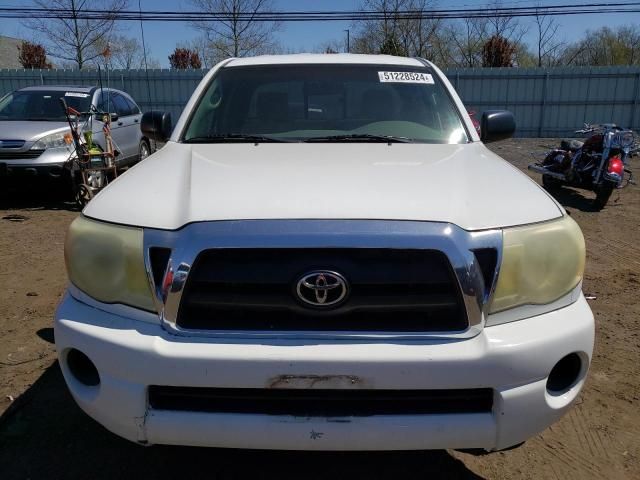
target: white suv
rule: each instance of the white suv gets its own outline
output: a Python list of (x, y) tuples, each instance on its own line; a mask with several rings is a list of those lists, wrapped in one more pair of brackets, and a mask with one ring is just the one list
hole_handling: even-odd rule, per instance
[[(595, 321), (580, 290), (586, 253), (580, 228), (545, 191), (483, 145), (455, 91), (440, 70), (423, 59), (351, 55), (291, 55), (226, 60), (212, 69), (196, 90), (172, 133), (169, 117), (155, 111), (145, 115), (141, 125), (147, 136), (168, 142), (164, 148), (122, 176), (94, 198), (70, 227), (65, 249), (70, 285), (54, 319), (60, 364), (71, 393), (81, 408), (111, 431), (139, 444), (172, 444), (265, 449), (366, 450), (461, 448), (505, 449), (545, 429), (565, 413), (583, 386), (592, 354)], [(510, 113), (493, 111), (483, 114), (481, 131), (485, 142), (510, 136), (516, 126)]]

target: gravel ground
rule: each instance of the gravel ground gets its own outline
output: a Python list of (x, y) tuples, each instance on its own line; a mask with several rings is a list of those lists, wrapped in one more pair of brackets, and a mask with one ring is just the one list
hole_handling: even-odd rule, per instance
[[(595, 353), (587, 384), (569, 415), (516, 450), (482, 456), (450, 451), (374, 453), (323, 453), (251, 452), (163, 446), (143, 448), (112, 435), (80, 411), (68, 394), (54, 356), (52, 315), (67, 282), (63, 262), (63, 242), (66, 229), (78, 212), (58, 194), (43, 194), (32, 189), (19, 194), (0, 189), (0, 375), (0, 477), (6, 480), (16, 478), (168, 478), (203, 475), (215, 478), (325, 478), (331, 476), (361, 478), (542, 478), (575, 479), (594, 478), (623, 479), (640, 478), (639, 350), (640, 288), (640, 188), (633, 186), (613, 195), (609, 205), (600, 213), (590, 210), (591, 193), (565, 188), (556, 196), (582, 228), (587, 242), (587, 266), (583, 290), (597, 297), (590, 302), (596, 316), (597, 330)], [(527, 163), (557, 142), (551, 139), (516, 139), (492, 144), (492, 149), (525, 172)]]

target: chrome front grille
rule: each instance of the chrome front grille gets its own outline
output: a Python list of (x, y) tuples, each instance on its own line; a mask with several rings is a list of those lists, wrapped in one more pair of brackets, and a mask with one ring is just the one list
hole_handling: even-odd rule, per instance
[[(236, 330), (259, 331), (319, 331), (396, 332), (461, 331), (467, 329), (468, 324), (460, 290), (454, 273), (446, 257), (442, 252), (427, 250), (353, 248), (300, 248), (294, 249), (269, 248), (265, 249), (212, 249), (201, 252), (196, 259), (183, 292), (176, 323), (182, 329), (232, 331)], [(316, 270), (339, 272), (348, 282), (349, 293), (340, 305), (320, 309), (301, 301), (295, 287), (302, 274)]]
[(39, 157), (45, 150), (30, 150), (22, 152), (0, 150), (0, 160), (5, 160), (28, 159), (34, 159)]
[(26, 141), (22, 140), (21, 140), (0, 139), (0, 149), (19, 149), (23, 147)]
[[(501, 232), (497, 230), (472, 233), (446, 223), (361, 220), (249, 220), (193, 223), (177, 231), (145, 230), (145, 245), (149, 280), (155, 292), (158, 312), (166, 329), (177, 335), (309, 337), (449, 337), (465, 338), (477, 334), (482, 327), (485, 310), (494, 285), (501, 254)], [(313, 309), (296, 299), (295, 282), (306, 272), (316, 269), (337, 271), (349, 282), (350, 293), (345, 301), (331, 308)]]

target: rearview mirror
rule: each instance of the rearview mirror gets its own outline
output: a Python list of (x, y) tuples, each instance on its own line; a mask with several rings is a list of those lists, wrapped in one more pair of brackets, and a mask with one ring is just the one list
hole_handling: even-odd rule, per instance
[(515, 131), (516, 126), (514, 117), (511, 112), (504, 110), (491, 110), (483, 112), (481, 122), (481, 139), (484, 143), (488, 143), (512, 137)]
[(171, 135), (173, 129), (171, 115), (169, 112), (151, 111), (143, 114), (141, 121), (141, 130), (144, 135), (150, 139), (162, 142), (166, 142)]

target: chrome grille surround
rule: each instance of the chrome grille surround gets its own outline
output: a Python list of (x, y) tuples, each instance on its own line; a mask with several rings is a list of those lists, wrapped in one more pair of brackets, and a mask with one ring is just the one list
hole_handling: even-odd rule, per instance
[[(450, 223), (409, 221), (363, 220), (228, 220), (192, 223), (176, 231), (144, 229), (145, 264), (157, 311), (164, 329), (175, 335), (232, 338), (360, 339), (364, 340), (460, 338), (471, 338), (482, 330), (490, 301), (495, 288), (502, 252), (502, 233), (499, 229), (470, 232)], [(226, 331), (184, 329), (176, 324), (181, 298), (191, 268), (200, 251), (218, 248), (377, 248), (438, 250), (445, 254), (450, 262), (462, 294), (469, 325), (466, 330), (453, 332), (407, 332), (289, 331)], [(171, 253), (163, 278), (173, 277), (166, 292), (154, 282), (149, 253), (151, 247), (170, 248)], [(493, 247), (498, 254), (492, 285), (485, 286), (482, 272), (473, 250)]]

